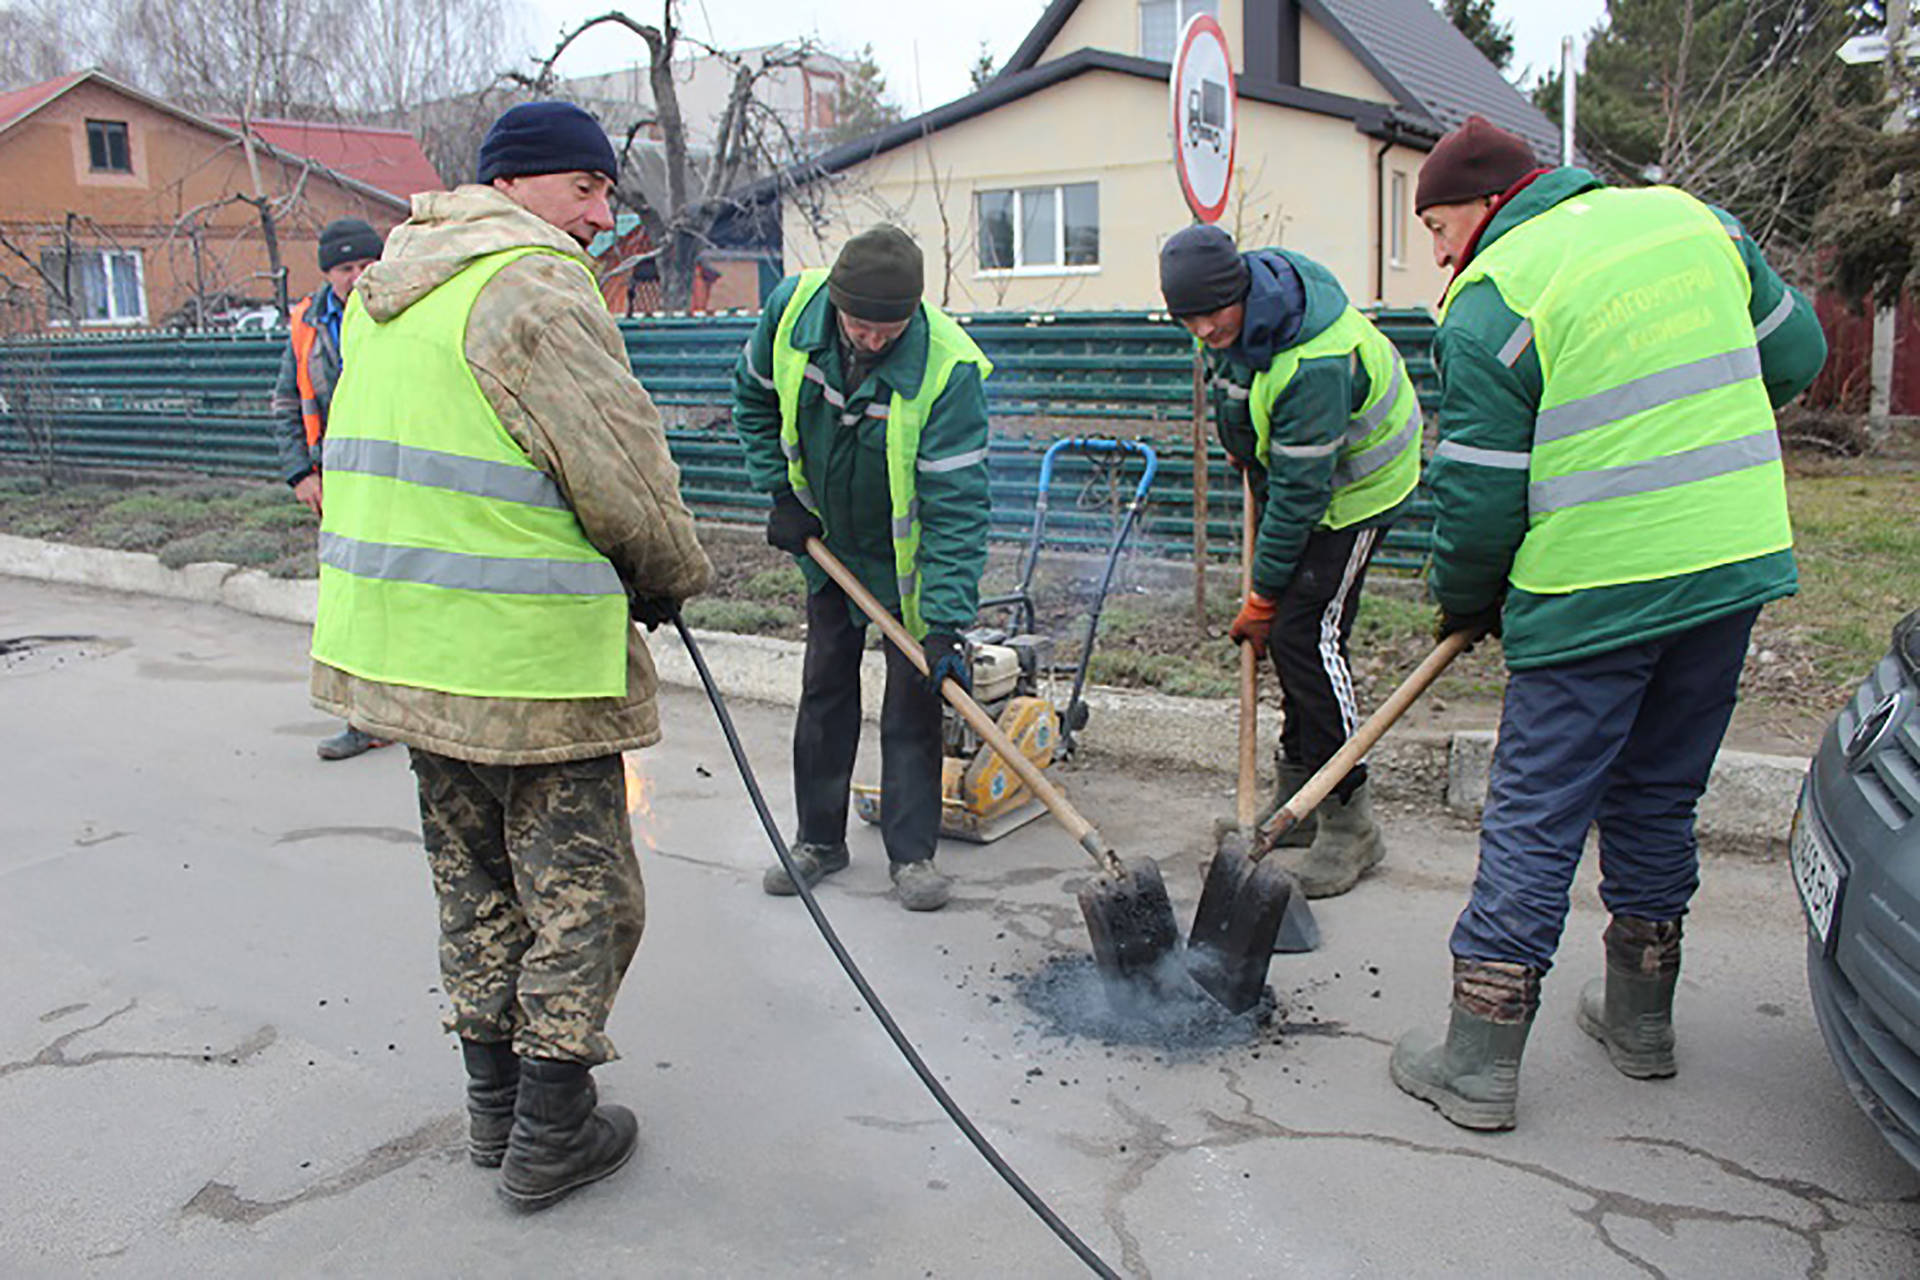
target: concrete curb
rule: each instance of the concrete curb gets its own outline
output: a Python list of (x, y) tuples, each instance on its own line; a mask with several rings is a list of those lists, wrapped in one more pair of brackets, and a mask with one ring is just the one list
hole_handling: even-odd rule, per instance
[[(81, 547), (0, 534), (0, 575), (218, 605), (251, 615), (311, 626), (316, 612), (317, 584), (312, 580), (284, 580), (224, 563), (203, 563), (170, 570), (150, 554)], [(1092, 687), (1086, 693), (1090, 714), (1084, 746), (1089, 755), (1220, 773), (1235, 759), (1237, 717), (1233, 700), (1181, 698), (1145, 691)], [(1699, 809), (1700, 836), (1737, 851), (1778, 854), (1783, 847), (1808, 760), (1728, 750), (1721, 752)], [(1482, 729), (1449, 733), (1405, 732), (1389, 735), (1368, 762), (1376, 788), (1387, 799), (1424, 805), (1440, 802), (1463, 818), (1477, 819), (1486, 795), (1495, 734)], [(729, 696), (788, 706), (798, 702), (803, 646), (795, 641), (701, 630), (695, 634), (715, 677)], [(664, 629), (648, 636), (659, 677), (671, 685), (698, 688), (697, 672), (677, 635)], [(863, 709), (868, 719), (877, 719), (884, 678), (882, 655), (871, 649), (862, 660)]]

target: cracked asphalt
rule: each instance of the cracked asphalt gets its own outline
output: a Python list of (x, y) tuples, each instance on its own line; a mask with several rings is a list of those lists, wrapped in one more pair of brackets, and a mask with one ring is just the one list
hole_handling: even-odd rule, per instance
[[(0, 579), (0, 636), (92, 637), (10, 652), (0, 679), (0, 1275), (511, 1275), (1073, 1276), (1079, 1266), (966, 1145), (911, 1076), (794, 901), (766, 899), (757, 884), (768, 853), (704, 702), (681, 690), (665, 695), (666, 744), (636, 756), (653, 814), (641, 818), (649, 927), (610, 1028), (625, 1057), (597, 1073), (603, 1095), (639, 1112), (643, 1148), (627, 1171), (538, 1217), (510, 1216), (463, 1154), (459, 1055), (440, 1027), (433, 907), (404, 756), (397, 748), (323, 765), (312, 746), (335, 727), (306, 705), (303, 630), (202, 607)], [(1030, 1182), (1116, 1268), (1133, 1276), (1896, 1276), (1920, 1274), (1920, 1179), (1889, 1153), (1846, 1094), (1822, 1048), (1804, 989), (1802, 925), (1784, 866), (1710, 857), (1690, 927), (1679, 1002), (1680, 1076), (1664, 1083), (1626, 1081), (1572, 1025), (1578, 985), (1599, 968), (1602, 915), (1588, 874), (1524, 1064), (1521, 1128), (1506, 1135), (1469, 1135), (1392, 1089), (1385, 1049), (1406, 1026), (1444, 1015), (1447, 933), (1472, 873), (1472, 831), (1436, 814), (1389, 812), (1390, 861), (1349, 897), (1319, 905), (1324, 950), (1274, 962), (1282, 1018), (1246, 1046), (1194, 1056), (1050, 1036), (1015, 998), (1013, 980), (1087, 944), (1072, 893), (1090, 866), (1071, 841), (1041, 822), (991, 847), (943, 847), (959, 896), (946, 912), (912, 917), (892, 903), (877, 834), (856, 828), (853, 867), (823, 888), (822, 902), (883, 997), (957, 1099)], [(1231, 808), (1222, 776), (1129, 772), (1102, 762), (1061, 777), (1123, 853), (1160, 857), (1181, 914), (1189, 914), (1212, 817)], [(787, 813), (787, 711), (733, 707), (777, 809)]]

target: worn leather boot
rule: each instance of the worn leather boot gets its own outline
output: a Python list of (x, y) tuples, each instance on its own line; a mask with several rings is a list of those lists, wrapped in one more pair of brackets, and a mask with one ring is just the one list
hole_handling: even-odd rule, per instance
[[(1311, 778), (1312, 772), (1303, 765), (1288, 760), (1277, 747), (1274, 754), (1277, 781), (1274, 795), (1264, 806), (1255, 823), (1256, 828), (1264, 827), (1278, 812), (1283, 805)], [(1318, 829), (1318, 812), (1316, 811), (1288, 830), (1276, 843), (1275, 848), (1306, 848), (1312, 844)]]
[[(809, 889), (826, 876), (847, 868), (851, 859), (844, 841), (830, 845), (796, 842), (790, 847), (789, 853), (795, 867)], [(799, 892), (784, 865), (777, 863), (763, 873), (763, 892), (774, 896), (795, 896)]]
[(951, 880), (940, 871), (931, 858), (925, 860), (890, 863), (890, 876), (901, 904), (909, 911), (933, 911), (944, 907), (951, 898)]
[(1424, 1029), (1408, 1032), (1396, 1043), (1390, 1061), (1391, 1079), (1402, 1091), (1433, 1104), (1452, 1123), (1473, 1130), (1510, 1130), (1516, 1123), (1519, 1068), (1527, 1037), (1539, 1003), (1540, 971), (1517, 964), (1455, 959), (1449, 1029), (1443, 1041)]
[(1336, 794), (1328, 796), (1320, 806), (1318, 832), (1304, 856), (1286, 863), (1308, 899), (1337, 896), (1350, 890), (1364, 874), (1384, 858), (1384, 838), (1371, 812), (1370, 783), (1363, 781), (1343, 803)]
[(1576, 1019), (1581, 1029), (1604, 1045), (1615, 1068), (1634, 1079), (1668, 1078), (1676, 1074), (1672, 1006), (1681, 956), (1681, 920), (1659, 922), (1614, 915), (1604, 933), (1606, 961), (1604, 978), (1591, 980), (1582, 990)]
[(547, 1208), (577, 1189), (614, 1173), (629, 1160), (637, 1146), (637, 1120), (629, 1109), (615, 1105), (598, 1106), (589, 1068), (581, 1063), (533, 1058), (521, 1059), (517, 1104), (499, 1190), (503, 1198), (514, 1207), (528, 1212)]
[(521, 1062), (509, 1042), (477, 1042), (462, 1038), (461, 1043), (468, 1080), (469, 1154), (473, 1164), (486, 1168), (499, 1168), (505, 1155), (514, 1118)]

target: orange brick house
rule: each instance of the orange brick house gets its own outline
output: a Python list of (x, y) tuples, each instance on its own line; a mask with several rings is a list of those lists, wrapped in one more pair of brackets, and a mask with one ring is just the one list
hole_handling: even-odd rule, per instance
[(275, 289), (258, 209), (242, 199), (265, 195), (274, 211), (275, 232), (291, 299), (319, 287), (316, 251), (319, 229), (338, 216), (360, 216), (384, 233), (407, 216), (407, 199), (266, 140), (258, 129), (250, 151), (240, 132), (89, 70), (0, 95), (0, 334), (56, 327), (110, 328), (190, 322), (194, 316), (272, 301)]

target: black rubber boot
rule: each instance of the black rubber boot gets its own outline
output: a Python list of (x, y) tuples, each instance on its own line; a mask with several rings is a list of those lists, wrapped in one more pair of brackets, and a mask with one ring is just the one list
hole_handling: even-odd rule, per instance
[(514, 1117), (521, 1063), (509, 1042), (477, 1042), (462, 1038), (461, 1043), (468, 1080), (469, 1154), (473, 1164), (486, 1168), (499, 1168), (506, 1153)]
[(511, 1205), (526, 1212), (545, 1209), (579, 1188), (612, 1174), (628, 1161), (637, 1147), (637, 1120), (629, 1109), (614, 1105), (598, 1106), (589, 1068), (582, 1063), (522, 1058), (516, 1112), (502, 1171), (500, 1194)]
[(1444, 1042), (1424, 1030), (1408, 1032), (1396, 1044), (1389, 1063), (1392, 1081), (1408, 1095), (1430, 1102), (1452, 1123), (1473, 1130), (1513, 1129), (1517, 1117), (1518, 1073), (1526, 1041), (1539, 1001), (1540, 971), (1516, 964), (1455, 959), (1450, 1024)]
[(1605, 932), (1606, 970), (1604, 979), (1591, 980), (1582, 991), (1577, 1014), (1578, 1026), (1605, 1046), (1612, 1062), (1620, 1072), (1634, 1079), (1668, 1078), (1676, 1074), (1672, 1006), (1680, 963), (1682, 927), (1680, 920), (1658, 922), (1615, 915)]

